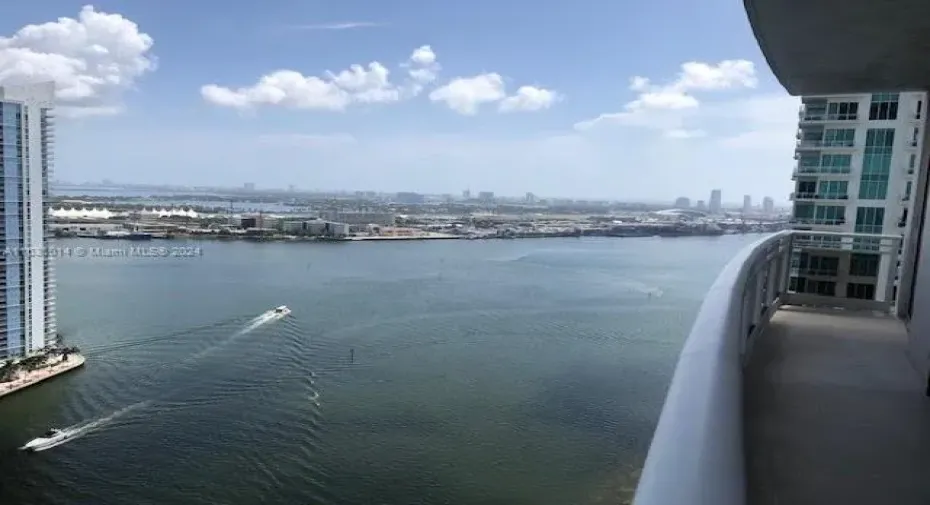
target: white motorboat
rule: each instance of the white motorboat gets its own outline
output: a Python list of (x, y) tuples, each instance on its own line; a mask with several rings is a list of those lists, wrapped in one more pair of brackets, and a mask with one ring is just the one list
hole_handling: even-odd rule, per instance
[(67, 431), (52, 428), (41, 437), (35, 438), (22, 447), (21, 450), (36, 452), (52, 447), (61, 443), (71, 437), (72, 433)]
[(288, 315), (292, 312), (291, 311), (287, 306), (283, 305), (273, 309), (273, 315), (277, 317), (283, 317)]

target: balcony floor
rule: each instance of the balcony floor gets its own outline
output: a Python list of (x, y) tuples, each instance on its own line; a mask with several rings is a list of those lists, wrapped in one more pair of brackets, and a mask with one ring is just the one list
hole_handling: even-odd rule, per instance
[(930, 463), (930, 399), (924, 395), (926, 386), (906, 357), (906, 334), (904, 324), (896, 319), (864, 313), (784, 307), (777, 312), (757, 342), (745, 376), (745, 407), (747, 464), (750, 505), (785, 505), (866, 504), (925, 505), (930, 503), (930, 481), (926, 480)]

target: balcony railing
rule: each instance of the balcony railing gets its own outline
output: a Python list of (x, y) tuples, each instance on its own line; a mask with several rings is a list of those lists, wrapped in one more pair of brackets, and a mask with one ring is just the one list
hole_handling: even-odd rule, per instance
[[(636, 492), (634, 505), (744, 505), (747, 501), (747, 462), (744, 441), (743, 382), (744, 370), (755, 341), (766, 327), (770, 318), (783, 305), (795, 305), (861, 308), (891, 312), (894, 307), (893, 287), (901, 238), (896, 236), (800, 231), (785, 231), (766, 237), (740, 251), (724, 268), (708, 291), (680, 355)], [(874, 289), (874, 299), (868, 300), (794, 292), (790, 291), (791, 257), (801, 251), (817, 254), (858, 251), (864, 242), (878, 246), (874, 253), (880, 255), (879, 283), (884, 289)]]
[(815, 165), (813, 166), (796, 165), (794, 172), (794, 175), (824, 175), (839, 176), (850, 175), (851, 171), (851, 167)]
[(811, 139), (802, 139), (797, 142), (797, 148), (802, 149), (833, 148), (851, 148), (855, 147), (855, 140), (833, 140)]
[(796, 217), (789, 220), (789, 224), (812, 225), (836, 226), (845, 224), (845, 218), (820, 218), (800, 217)]
[(802, 106), (799, 111), (798, 115), (800, 122), (813, 122), (836, 121), (855, 121), (859, 119), (858, 113), (845, 113), (844, 114), (836, 113), (831, 114), (821, 110), (819, 111), (811, 111), (807, 110)]
[(848, 194), (827, 194), (804, 192), (796, 192), (789, 195), (789, 199), (794, 201), (807, 200), (819, 200), (823, 201), (836, 200), (848, 200)]

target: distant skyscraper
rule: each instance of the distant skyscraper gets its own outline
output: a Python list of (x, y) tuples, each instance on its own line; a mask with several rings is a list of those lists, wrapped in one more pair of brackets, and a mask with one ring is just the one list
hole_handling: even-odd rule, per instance
[(752, 200), (750, 195), (744, 195), (743, 201), (743, 205), (742, 209), (743, 213), (747, 213), (751, 212), (752, 208)]
[(712, 214), (717, 214), (721, 213), (722, 207), (722, 193), (720, 189), (715, 189), (711, 191), (709, 203), (709, 212)]
[(0, 189), (3, 201), (4, 227), (0, 235), (4, 239), (5, 254), (0, 257), (0, 268), (5, 286), (1, 291), (0, 313), (3, 317), (0, 335), (0, 360), (31, 354), (55, 342), (57, 337), (57, 326), (55, 306), (55, 284), (52, 272), (52, 260), (46, 252), (45, 230), (48, 211), (45, 200), (48, 193), (48, 179), (53, 161), (53, 108), (55, 88), (52, 82), (31, 85), (0, 87), (0, 115), (3, 125), (0, 129), (0, 176), (3, 182)]
[(766, 214), (774, 214), (774, 201), (771, 197), (765, 196), (762, 201), (763, 211)]
[(243, 187), (245, 191), (254, 191), (255, 189), (255, 183), (247, 182), (248, 183), (244, 183)]
[(462, 192), (462, 197), (467, 200), (471, 198), (471, 193), (469, 189), (467, 189)]
[(686, 197), (680, 197), (675, 200), (674, 207), (677, 208), (682, 209), (686, 209), (690, 208), (690, 199)]
[(525, 196), (525, 200), (527, 204), (532, 204), (536, 202), (536, 196), (531, 192), (527, 192)]
[(706, 209), (706, 205), (704, 200), (698, 200), (696, 204), (696, 210), (703, 211), (707, 210)]

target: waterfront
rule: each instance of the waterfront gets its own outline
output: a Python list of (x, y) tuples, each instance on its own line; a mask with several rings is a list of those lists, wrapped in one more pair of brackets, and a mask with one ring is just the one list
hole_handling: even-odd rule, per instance
[[(363, 247), (337, 243), (295, 247), (285, 243), (191, 242), (203, 252), (195, 257), (93, 256), (60, 258), (57, 268), (60, 330), (86, 353), (86, 368), (0, 401), (0, 503), (57, 504), (371, 503), (534, 504), (614, 503), (644, 457), (679, 348), (708, 286), (729, 257), (756, 235), (701, 238), (615, 240), (584, 238), (519, 241), (386, 242)], [(37, 455), (20, 454), (15, 448), (50, 427), (106, 419), (78, 440)], [(290, 318), (243, 333), (252, 317), (282, 303), (294, 310)], [(99, 241), (62, 240), (73, 247), (99, 247)]]

